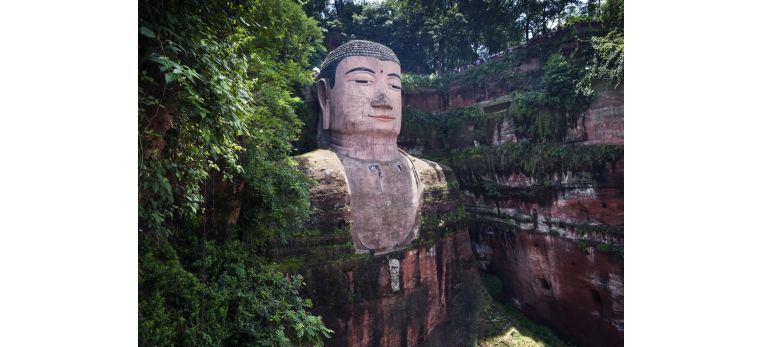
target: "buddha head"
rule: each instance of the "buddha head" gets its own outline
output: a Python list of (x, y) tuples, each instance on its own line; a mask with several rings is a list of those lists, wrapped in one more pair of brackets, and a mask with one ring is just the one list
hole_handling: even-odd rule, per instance
[(391, 49), (381, 44), (362, 40), (354, 40), (340, 46), (331, 52), (322, 64), (317, 84), (317, 94), (322, 113), (321, 125), (323, 130), (329, 130), (332, 143), (342, 142), (343, 147), (361, 146), (372, 147), (378, 144), (395, 144), (400, 131), (402, 114), (401, 73), (399, 60)]

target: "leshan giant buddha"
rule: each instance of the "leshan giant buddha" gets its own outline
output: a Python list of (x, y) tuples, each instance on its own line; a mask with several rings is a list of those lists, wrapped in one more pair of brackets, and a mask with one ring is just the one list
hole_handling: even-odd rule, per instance
[[(316, 88), (323, 117), (319, 127), (326, 139), (326, 147), (298, 156), (300, 168), (318, 183), (310, 188), (311, 211), (305, 234), (287, 245), (273, 250), (278, 261), (296, 267), (295, 271), (305, 278), (305, 295), (314, 300), (313, 313), (322, 316), (335, 335), (326, 344), (330, 346), (456, 346), (472, 344), (481, 295), (476, 264), (473, 257), (459, 193), (445, 181), (444, 170), (436, 163), (412, 157), (397, 148), (396, 142), (400, 133), (402, 100), (399, 61), (392, 51), (383, 45), (366, 41), (351, 41), (329, 53), (322, 65)], [(356, 252), (383, 256), (353, 256)]]
[(317, 95), (322, 112), (321, 127), (328, 146), (298, 157), (305, 172), (319, 182), (310, 192), (313, 205), (323, 206), (322, 215), (311, 219), (331, 220), (323, 228), (343, 222), (349, 225), (355, 252), (382, 254), (407, 247), (418, 235), (419, 218), (423, 202), (423, 193), (426, 185), (445, 184), (442, 169), (435, 163), (412, 157), (397, 147), (397, 139), (400, 133), (402, 116), (402, 92), (400, 63), (393, 51), (384, 45), (368, 41), (353, 40), (330, 52), (321, 66), (317, 84)]

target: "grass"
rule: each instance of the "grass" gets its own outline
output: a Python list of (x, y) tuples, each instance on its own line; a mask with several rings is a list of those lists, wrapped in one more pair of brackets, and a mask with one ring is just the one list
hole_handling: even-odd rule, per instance
[(570, 346), (558, 337), (548, 328), (531, 320), (509, 304), (505, 304), (499, 301), (502, 294), (502, 284), (496, 275), (481, 273), (482, 285), (486, 288), (483, 310), (480, 315), (478, 326), (479, 337), (474, 346), (485, 347), (495, 347), (499, 346), (516, 347), (566, 347)]

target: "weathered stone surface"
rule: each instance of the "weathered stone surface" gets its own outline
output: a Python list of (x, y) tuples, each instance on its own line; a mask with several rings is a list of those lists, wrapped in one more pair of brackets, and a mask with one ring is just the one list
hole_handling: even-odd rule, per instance
[(456, 213), (462, 208), (459, 192), (447, 183), (447, 176), (453, 174), (449, 169), (429, 161), (413, 158), (412, 162), (424, 187), (421, 208), (421, 237), (405, 249), (391, 252), (381, 256), (357, 255), (351, 246), (349, 230), (339, 227), (345, 223), (351, 225), (350, 201), (346, 184), (333, 153), (326, 150), (320, 150), (298, 157), (303, 169), (320, 183), (311, 189), (311, 194), (322, 199), (314, 199), (310, 225), (318, 227), (322, 234), (289, 241), (287, 245), (275, 247), (273, 252), (278, 262), (295, 265), (286, 272), (302, 274), (305, 280), (305, 295), (313, 300), (315, 306), (312, 312), (322, 316), (326, 325), (336, 333), (328, 342), (328, 346), (465, 346), (473, 343), (476, 317), (480, 308), (481, 290), (477, 265), (471, 249), (468, 232), (462, 216)]
[(398, 292), (400, 289), (400, 267), (399, 260), (393, 258), (389, 258), (389, 265), (388, 263), (389, 268), (391, 284), (392, 292)]
[[(561, 335), (581, 346), (623, 346), (623, 285), (624, 268), (621, 253), (623, 248), (624, 200), (623, 181), (624, 165), (623, 160), (605, 168), (602, 174), (594, 175), (587, 173), (561, 173), (541, 180), (519, 173), (495, 171), (489, 173), (475, 172), (457, 177), (464, 192), (466, 211), (472, 221), (469, 226), (474, 253), (478, 259), (481, 270), (497, 275), (504, 284), (504, 301), (511, 303), (527, 315), (549, 326)], [(502, 188), (499, 194), (486, 194), (481, 181), (483, 176), (491, 177)]]
[(471, 233), (474, 249), (487, 271), (497, 275), (504, 284), (504, 300), (511, 303), (530, 317), (551, 327), (561, 335), (574, 341), (580, 346), (597, 347), (607, 347), (624, 346), (624, 279), (623, 263), (621, 259), (592, 247), (581, 247), (572, 240), (547, 234), (516, 231), (502, 225), (485, 222), (472, 225)]
[[(422, 210), (438, 213), (437, 206), (445, 202), (445, 209), (455, 209), (461, 202), (448, 198), (433, 196), (449, 189), (443, 168), (436, 163), (410, 156), (402, 156), (406, 162), (385, 169), (381, 164), (370, 168), (360, 167), (345, 158), (343, 162), (332, 150), (320, 149), (296, 157), (301, 169), (318, 183), (310, 189), (312, 203), (311, 218), (308, 227), (324, 232), (349, 227), (355, 248), (360, 253), (382, 254), (408, 246), (418, 235), (419, 216)], [(408, 180), (396, 179), (392, 183), (361, 180), (352, 185), (352, 180), (347, 177), (347, 169), (344, 165), (349, 165), (356, 178), (367, 171), (373, 173), (371, 169), (376, 169), (376, 173), (387, 172), (387, 176), (395, 178), (394, 174), (409, 174)], [(408, 183), (407, 189), (395, 186), (395, 183)], [(366, 188), (378, 188), (372, 192)], [(365, 225), (362, 229), (358, 228), (358, 224)], [(364, 213), (355, 213), (359, 209)]]
[[(550, 177), (537, 178), (513, 172), (487, 172), (466, 168), (457, 168), (459, 184), (464, 194), (467, 214), (475, 221), (470, 228), (473, 250), (478, 259), (481, 270), (496, 274), (504, 284), (506, 301), (512, 303), (529, 316), (549, 326), (565, 338), (581, 346), (621, 346), (623, 342), (623, 259), (621, 255), (624, 243), (624, 160), (609, 164), (602, 173), (560, 172)], [(599, 88), (597, 97), (575, 128), (567, 132), (567, 142), (587, 141), (584, 144), (623, 144), (623, 92)], [(502, 111), (498, 109), (490, 109), (498, 98), (479, 102), (476, 91), (457, 102), (478, 104), (488, 111)], [(493, 144), (516, 140), (500, 135), (513, 133), (509, 123), (492, 132)], [(487, 194), (484, 188), (484, 177), (489, 178), (502, 188), (500, 194)], [(424, 152), (428, 144), (421, 142)]]
[(585, 123), (584, 125), (587, 136), (586, 144), (624, 144), (624, 86), (614, 90), (602, 87), (598, 88), (597, 96), (587, 111), (585, 111)]
[[(366, 41), (351, 41), (330, 54), (326, 61), (333, 61), (335, 72), (326, 71), (329, 75), (322, 74), (317, 84), (318, 99), (322, 113), (322, 128), (329, 137), (330, 152), (315, 154), (341, 162), (330, 164), (341, 169), (351, 207), (349, 210), (353, 243), (358, 252), (381, 254), (404, 248), (417, 236), (418, 218), (424, 186), (419, 181), (413, 159), (397, 149), (396, 141), (400, 131), (402, 117), (400, 67), (396, 58), (391, 61), (375, 55), (358, 55), (364, 52), (380, 51), (394, 55), (388, 47)], [(319, 166), (311, 166), (315, 161), (308, 158), (313, 154), (307, 153), (301, 165), (308, 173), (326, 169)], [(339, 59), (330, 60), (336, 53), (356, 52)]]
[[(470, 125), (467, 129), (479, 128), (489, 137), (484, 140), (466, 132), (446, 144), (426, 134), (405, 134), (403, 145), (417, 153), (435, 151), (446, 145), (452, 148), (462, 148), (475, 146), (475, 141), (479, 144), (498, 144), (520, 140), (516, 135), (515, 126), (511, 124), (508, 112), (511, 102), (510, 93), (521, 89), (521, 85), (512, 85), (496, 76), (496, 80), (477, 83), (466, 83), (455, 80), (449, 86), (448, 102), (436, 110), (427, 106), (410, 106), (423, 111), (434, 112), (443, 112), (452, 107), (478, 106), (488, 113), (504, 115), (499, 122), (484, 122)], [(563, 142), (568, 143), (599, 144), (624, 144), (624, 86), (614, 89), (604, 83), (596, 83), (594, 87), (596, 94), (590, 106), (578, 116), (576, 124), (568, 124)], [(533, 60), (517, 67), (516, 71), (523, 69), (527, 73), (532, 73), (538, 62)], [(418, 105), (425, 105), (424, 97), (428, 92), (414, 95), (410, 97)]]
[(439, 91), (434, 89), (420, 89), (422, 90), (417, 90), (413, 93), (406, 93), (403, 97), (404, 108), (412, 108), (421, 111), (435, 113), (439, 113), (445, 111), (444, 101)]
[[(478, 259), (481, 270), (496, 274), (504, 284), (506, 300), (531, 317), (547, 325), (566, 338), (581, 346), (621, 346), (623, 342), (623, 307), (624, 183), (624, 160), (608, 164), (603, 172), (560, 172), (549, 177), (533, 177), (514, 172), (484, 172), (471, 168), (456, 168), (467, 214), (473, 222), (470, 227), (473, 250)], [(577, 123), (567, 129), (565, 142), (582, 142), (586, 144), (624, 144), (623, 88), (615, 90), (596, 84), (596, 97)], [(495, 90), (455, 82), (450, 86), (449, 107), (477, 105), (489, 113), (503, 112), (510, 103), (509, 97), (487, 97), (505, 92), (499, 88)], [(510, 123), (505, 122), (497, 124), (475, 124), (474, 127), (494, 126), (490, 132), (493, 144), (518, 141)], [(485, 177), (501, 188), (497, 194), (485, 190)], [(416, 141), (422, 151), (438, 148), (439, 144)], [(462, 147), (467, 141), (453, 141), (449, 144)], [(531, 73), (531, 64), (523, 67)]]
[(495, 179), (496, 183), (507, 189), (508, 193), (496, 195), (487, 195), (483, 188), (481, 178), (485, 173), (475, 173), (469, 176), (463, 175), (458, 177), (464, 190), (464, 201), (467, 210), (488, 214), (500, 215), (518, 220), (526, 219), (531, 220), (537, 219), (539, 224), (546, 222), (594, 225), (622, 225), (624, 221), (624, 196), (623, 179), (624, 161), (622, 160), (605, 170), (606, 175), (593, 179), (586, 173), (567, 173), (540, 180), (518, 173), (491, 172), (488, 176)]
[(499, 96), (494, 93), (494, 88), (493, 91), (492, 96), (490, 96), (490, 90), (488, 86), (484, 84), (477, 84), (467, 83), (463, 84), (457, 83), (452, 83), (449, 88), (449, 96), (448, 98), (449, 102), (448, 107), (466, 107), (487, 100), (491, 97)]
[(418, 182), (416, 172), (410, 160), (404, 156), (400, 156), (398, 160), (385, 162), (359, 160), (349, 157), (339, 156), (347, 174), (349, 191), (351, 195), (352, 217), (353, 226), (352, 231), (356, 241), (358, 250), (368, 250), (380, 254), (406, 246), (417, 236), (418, 217), (421, 197), (423, 192), (422, 184)]
[(424, 246), (391, 253), (386, 257), (375, 257), (338, 264), (334, 263), (302, 269), (306, 284), (306, 295), (314, 300), (315, 306), (312, 313), (322, 316), (327, 326), (336, 332), (328, 344), (332, 346), (467, 346), (473, 339), (473, 325), (480, 305), (478, 272), (473, 259), (467, 231), (461, 231), (444, 238), (432, 246)]
[[(470, 345), (473, 341), (473, 322), (479, 306), (477, 268), (496, 274), (504, 284), (504, 299), (580, 346), (621, 346), (623, 342), (623, 228), (624, 216), (623, 161), (607, 166), (604, 173), (562, 172), (539, 178), (511, 172), (482, 172), (460, 168), (457, 179), (465, 195), (465, 213), (459, 201), (460, 194), (447, 180), (456, 178), (451, 170), (428, 161), (411, 157), (410, 173), (417, 173), (420, 192), (417, 238), (377, 246), (376, 256), (356, 254), (363, 242), (349, 231), (357, 228), (354, 208), (362, 204), (350, 196), (374, 184), (361, 180), (353, 184), (346, 168), (330, 150), (300, 156), (301, 168), (320, 183), (311, 191), (313, 204), (310, 226), (319, 234), (290, 242), (288, 246), (275, 249), (276, 257), (291, 265), (288, 272), (304, 274), (307, 296), (315, 301), (315, 313), (322, 315), (327, 325), (336, 332), (329, 346), (449, 346)], [(351, 105), (327, 98), (324, 87), (321, 106), (329, 115), (322, 126), (338, 124), (333, 150), (345, 156), (388, 163), (397, 159), (390, 138), (399, 134), (397, 100), (377, 96), (390, 90), (354, 86), (351, 78), (339, 82), (349, 93)], [(437, 90), (422, 90), (404, 97), (405, 105), (437, 114), (451, 107), (478, 105), (492, 116), (489, 123), (468, 127), (452, 141), (458, 147), (519, 141), (507, 114), (511, 92), (522, 88), (497, 75), (493, 80), (451, 84), (445, 99)], [(623, 144), (623, 91), (597, 89), (597, 98), (576, 124), (568, 124), (565, 142)], [(534, 78), (541, 71), (540, 60), (531, 60), (502, 73), (510, 75), (520, 73)], [(426, 151), (441, 145), (425, 135), (404, 140), (411, 148)], [(344, 136), (355, 126), (367, 130), (361, 139)], [(503, 189), (487, 192), (483, 181), (485, 176)], [(386, 175), (391, 167), (378, 166), (375, 171), (367, 168), (370, 173)], [(390, 68), (360, 59), (374, 70)], [(467, 234), (463, 214), (470, 216)], [(382, 132), (373, 131), (374, 124), (385, 127)], [(350, 164), (350, 172), (363, 166)], [(411, 200), (403, 194), (394, 194), (404, 200)], [(398, 180), (407, 187), (412, 181)], [(569, 42), (566, 51), (576, 48)], [(381, 199), (384, 205), (394, 201)], [(406, 211), (412, 207), (403, 201)]]
[(310, 188), (311, 212), (312, 217), (307, 227), (324, 231), (337, 229), (343, 226), (348, 226), (351, 219), (350, 214), (349, 199), (346, 174), (341, 163), (333, 152), (326, 150), (318, 150), (296, 157), (302, 171), (317, 182)]

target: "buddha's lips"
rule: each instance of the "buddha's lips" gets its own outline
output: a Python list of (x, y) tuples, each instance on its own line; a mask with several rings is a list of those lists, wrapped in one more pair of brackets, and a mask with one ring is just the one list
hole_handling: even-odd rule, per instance
[(386, 122), (396, 119), (395, 117), (388, 115), (377, 115), (375, 116), (369, 116), (376, 119)]

